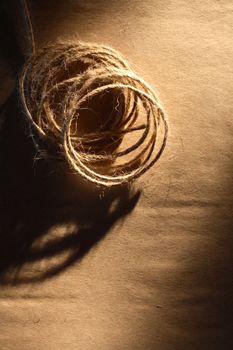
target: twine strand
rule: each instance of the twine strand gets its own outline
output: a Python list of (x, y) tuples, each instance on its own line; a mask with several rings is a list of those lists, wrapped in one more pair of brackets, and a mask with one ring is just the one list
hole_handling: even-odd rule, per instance
[(34, 32), (32, 22), (31, 13), (29, 9), (29, 5), (27, 1), (28, 0), (21, 0), (22, 2), (22, 6), (24, 10), (25, 14), (26, 26), (27, 24), (28, 29), (28, 33), (30, 37), (30, 41), (29, 39), (31, 50), (31, 54), (34, 55), (35, 55), (36, 51), (36, 46)]
[[(140, 77), (131, 70), (128, 64), (117, 51), (106, 46), (81, 42), (73, 43), (56, 42), (36, 51), (35, 41), (29, 8), (26, 0), (24, 0), (25, 9), (31, 38), (32, 54), (26, 62), (22, 71), (19, 81), (19, 87), (22, 103), (29, 126), (30, 134), (37, 149), (43, 153), (46, 148), (48, 156), (51, 147), (56, 150), (57, 157), (67, 160), (73, 170), (86, 179), (98, 185), (112, 186), (135, 180), (153, 166), (161, 156), (167, 142), (168, 128), (167, 117), (158, 97), (149, 85)], [(109, 109), (107, 115), (102, 115), (107, 111), (97, 111), (94, 104), (108, 97)], [(96, 128), (88, 130), (82, 127), (83, 112), (88, 112), (86, 121), (94, 124)], [(132, 145), (128, 143), (133, 138), (133, 134), (141, 132)]]

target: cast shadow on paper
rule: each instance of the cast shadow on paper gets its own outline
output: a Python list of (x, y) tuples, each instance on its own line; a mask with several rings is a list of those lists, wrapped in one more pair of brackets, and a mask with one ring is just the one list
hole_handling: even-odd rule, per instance
[(117, 222), (125, 217), (133, 210), (140, 196), (139, 191), (132, 193), (128, 186), (105, 190), (89, 184), (77, 176), (71, 173), (64, 164), (48, 160), (33, 161), (34, 151), (30, 137), (25, 136), (24, 120), (22, 113), (18, 113), (18, 100), (13, 96), (10, 102), (1, 133), (1, 166), (0, 183), (1, 193), (0, 244), (0, 282), (4, 284), (13, 283), (15, 284), (40, 281), (58, 274), (81, 259), (89, 252), (91, 248), (99, 242)]
[[(63, 164), (49, 160), (34, 161), (35, 153), (31, 138), (27, 136), (28, 132), (16, 91), (7, 100), (1, 101), (0, 112), (0, 260), (0, 284), (14, 284), (36, 282), (44, 280), (60, 273), (83, 258), (97, 243), (101, 241), (115, 224), (129, 214), (135, 206), (140, 196), (140, 192), (132, 191), (126, 186), (103, 191), (103, 189), (89, 184), (73, 173)], [(16, 76), (23, 59), (17, 44), (14, 29), (14, 23), (1, 8), (1, 45), (0, 49), (1, 59), (9, 65), (9, 69), (4, 76), (10, 73), (13, 78)], [(1, 84), (2, 92), (7, 84), (2, 79)]]

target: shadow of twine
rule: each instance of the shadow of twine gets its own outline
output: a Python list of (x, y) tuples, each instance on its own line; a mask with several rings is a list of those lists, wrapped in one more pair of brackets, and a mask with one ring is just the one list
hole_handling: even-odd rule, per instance
[[(96, 187), (83, 181), (79, 176), (69, 173), (65, 165), (48, 160), (41, 160), (34, 163), (34, 152), (31, 139), (26, 136), (23, 123), (24, 118), (19, 111), (17, 97), (15, 94), (9, 103), (0, 137), (0, 204), (1, 208), (0, 227), (0, 284), (14, 284), (38, 282), (56, 275), (83, 258), (109, 231), (117, 221), (124, 218), (132, 211), (140, 197), (140, 192), (134, 192), (126, 186), (105, 190)], [(56, 232), (59, 227), (65, 227), (63, 235), (57, 235), (53, 233), (52, 238), (46, 239), (50, 231)], [(30, 268), (31, 264), (37, 264), (45, 260), (43, 268)], [(52, 264), (46, 263), (50, 259), (55, 257)], [(66, 255), (62, 259), (58, 258), (61, 254)]]

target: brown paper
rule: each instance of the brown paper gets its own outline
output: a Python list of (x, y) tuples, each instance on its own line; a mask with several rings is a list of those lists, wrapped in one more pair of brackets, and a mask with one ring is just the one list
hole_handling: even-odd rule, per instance
[[(31, 1), (32, 15), (37, 47), (58, 38), (66, 40), (74, 38), (107, 44), (122, 52), (142, 76), (154, 86), (160, 97), (169, 116), (170, 134), (168, 145), (160, 161), (137, 184), (137, 188), (143, 190), (139, 200), (122, 219), (116, 219), (109, 229), (95, 218), (101, 239), (80, 259), (75, 259), (70, 266), (51, 276), (45, 276), (48, 270), (61, 264), (75, 246), (75, 238), (71, 245), (63, 243), (62, 249), (37, 256), (34, 261), (26, 261), (22, 268), (14, 273), (15, 285), (3, 284), (0, 293), (0, 349), (23, 349), (142, 350), (195, 350), (232, 349), (232, 297), (233, 291), (232, 276), (233, 224), (232, 220), (233, 198), (232, 172), (233, 166), (233, 121), (232, 117), (233, 61), (233, 4), (230, 0), (186, 1), (181, 0), (169, 1), (140, 0), (120, 1), (60, 1)], [(80, 209), (88, 200), (85, 188), (81, 194), (72, 180), (66, 187), (62, 179), (55, 184), (55, 171), (53, 167), (37, 186), (38, 212), (29, 218), (25, 212), (18, 215), (18, 226), (14, 228), (16, 236), (25, 226), (32, 238), (40, 230), (39, 239), (32, 242), (37, 248), (49, 239), (57, 239), (75, 232), (79, 235)], [(51, 181), (60, 189), (52, 198), (49, 194), (49, 185)], [(95, 200), (96, 210), (101, 214), (101, 201)], [(29, 193), (29, 203), (34, 203)]]

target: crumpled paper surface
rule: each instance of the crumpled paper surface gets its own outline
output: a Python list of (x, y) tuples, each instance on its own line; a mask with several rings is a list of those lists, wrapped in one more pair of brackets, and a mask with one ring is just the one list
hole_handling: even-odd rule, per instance
[[(176, 350), (180, 349), (195, 350), (233, 349), (232, 265), (233, 251), (233, 115), (233, 3), (229, 0), (190, 1), (177, 0), (85, 1), (31, 1), (36, 40), (38, 47), (58, 37), (64, 39), (74, 38), (108, 44), (123, 53), (137, 70), (158, 92), (168, 114), (170, 127), (169, 141), (164, 154), (156, 166), (137, 182), (136, 188), (142, 191), (139, 200), (123, 218), (114, 220), (114, 225), (101, 227), (101, 213), (98, 223), (99, 230), (106, 230), (106, 234), (79, 259), (60, 271), (46, 276), (46, 271), (60, 263), (69, 253), (67, 247), (29, 259), (8, 279), (4, 278), (0, 292), (0, 348), (4, 350), (76, 349), (89, 350)], [(84, 188), (81, 199), (72, 181), (64, 188), (62, 200), (58, 191), (56, 197), (49, 197), (48, 176), (54, 176), (52, 169), (37, 185), (37, 198), (46, 206), (29, 218), (26, 212), (20, 211), (20, 197), (16, 199), (18, 211), (16, 231), (26, 225), (29, 232), (40, 226), (39, 246), (51, 236), (54, 240), (78, 229), (74, 219), (86, 196)], [(27, 184), (23, 182), (18, 186), (33, 186), (29, 175)], [(95, 207), (102, 206), (100, 199), (94, 199)], [(33, 203), (29, 190), (27, 201)], [(63, 189), (62, 179), (56, 187)], [(47, 224), (41, 225), (43, 218)]]

